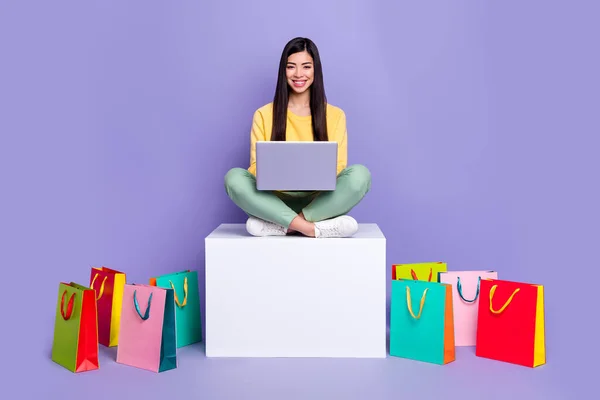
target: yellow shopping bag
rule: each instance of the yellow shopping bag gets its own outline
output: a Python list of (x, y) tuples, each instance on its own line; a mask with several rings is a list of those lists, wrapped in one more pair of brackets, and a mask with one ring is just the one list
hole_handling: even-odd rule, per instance
[(424, 263), (402, 264), (396, 264), (392, 265), (392, 280), (404, 279), (408, 279), (432, 282), (439, 282), (439, 272), (447, 272), (447, 264), (443, 262), (422, 262)]

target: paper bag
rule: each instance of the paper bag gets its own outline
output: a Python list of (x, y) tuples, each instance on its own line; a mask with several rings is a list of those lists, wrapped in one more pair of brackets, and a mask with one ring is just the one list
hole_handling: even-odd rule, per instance
[(454, 327), (453, 323), (452, 290), (450, 285), (441, 283), (402, 279), (392, 281), (390, 328), (390, 355), (394, 356), (443, 365), (455, 361)]
[(176, 307), (175, 311), (177, 346), (178, 348), (202, 341), (202, 331), (197, 271), (186, 270), (181, 272), (155, 277), (150, 279), (150, 284), (154, 286), (173, 289)]
[(423, 262), (425, 263), (401, 264), (396, 264), (392, 265), (392, 280), (403, 279), (409, 279), (433, 282), (438, 282), (438, 272), (447, 272), (447, 264), (443, 262)]
[(123, 364), (156, 372), (162, 372), (177, 368), (174, 298), (173, 290), (138, 284), (127, 284), (124, 286), (119, 343), (117, 350), (117, 362)]
[(446, 283), (452, 285), (453, 310), (454, 318), (455, 340), (455, 346), (475, 346), (476, 342), (477, 322), (478, 308), (480, 292), (480, 283), (481, 279), (497, 279), (498, 275), (496, 271), (452, 271), (439, 273), (441, 283)]
[(544, 286), (542, 285), (500, 280), (487, 279), (481, 281), (480, 298), (478, 309), (478, 319), (476, 349), (477, 356), (529, 367), (536, 367), (546, 363), (545, 344), (544, 297)]
[(90, 287), (96, 291), (98, 315), (98, 323), (99, 343), (107, 347), (117, 346), (118, 342), (123, 294), (123, 289), (126, 282), (126, 275), (121, 272), (104, 267), (91, 269), (90, 280)]
[(97, 312), (95, 294), (94, 290), (72, 282), (68, 283), (60, 283), (56, 311), (52, 352), (52, 360), (72, 372), (81, 372), (99, 369), (98, 348)]

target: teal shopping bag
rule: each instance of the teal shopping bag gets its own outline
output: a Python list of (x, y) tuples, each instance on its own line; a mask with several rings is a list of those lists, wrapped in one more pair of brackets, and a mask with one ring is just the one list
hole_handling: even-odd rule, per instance
[(183, 347), (188, 345), (202, 341), (202, 330), (197, 271), (186, 270), (180, 272), (154, 277), (150, 279), (150, 285), (165, 288), (173, 289), (174, 293), (177, 348)]
[(448, 284), (433, 282), (400, 279), (392, 281), (390, 327), (390, 355), (409, 359), (438, 364), (446, 364), (455, 360), (454, 323), (453, 319), (452, 286)]

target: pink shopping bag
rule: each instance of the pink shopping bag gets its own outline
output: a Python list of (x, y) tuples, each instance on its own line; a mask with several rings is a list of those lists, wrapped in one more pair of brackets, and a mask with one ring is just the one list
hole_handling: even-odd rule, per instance
[(455, 341), (455, 346), (476, 346), (476, 340), (480, 281), (484, 279), (497, 279), (498, 276), (496, 271), (452, 271), (448, 272), (440, 272), (439, 277), (441, 283), (452, 284), (452, 293), (454, 317)]
[(176, 337), (174, 293), (172, 288), (162, 288), (148, 285), (134, 284), (126, 284), (124, 288), (122, 306), (119, 342), (117, 350), (117, 362), (131, 366), (156, 372), (163, 372), (177, 367), (176, 352)]

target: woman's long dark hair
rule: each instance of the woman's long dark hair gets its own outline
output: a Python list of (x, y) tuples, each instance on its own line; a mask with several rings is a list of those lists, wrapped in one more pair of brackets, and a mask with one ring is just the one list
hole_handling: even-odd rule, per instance
[(310, 88), (310, 107), (312, 119), (313, 135), (314, 141), (328, 141), (328, 136), (326, 120), (326, 107), (327, 103), (323, 80), (322, 65), (317, 47), (310, 39), (297, 37), (287, 43), (281, 55), (276, 89), (273, 104), (273, 125), (271, 137), (271, 141), (286, 141), (287, 114), (289, 95), (289, 87), (287, 82), (286, 71), (288, 57), (295, 53), (306, 51), (310, 54), (313, 59), (314, 69), (314, 75), (313, 82)]

